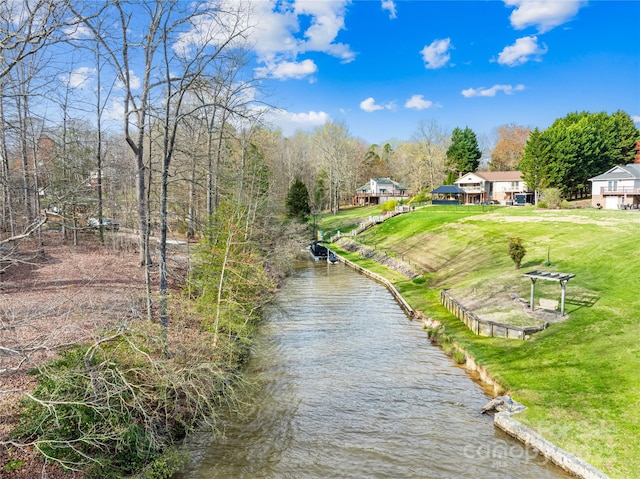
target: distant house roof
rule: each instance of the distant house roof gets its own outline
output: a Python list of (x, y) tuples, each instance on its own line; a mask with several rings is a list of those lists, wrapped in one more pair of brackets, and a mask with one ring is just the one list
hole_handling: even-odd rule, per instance
[(482, 181), (494, 183), (497, 182), (518, 182), (522, 181), (521, 171), (511, 170), (509, 171), (505, 171), (473, 172), (467, 173), (455, 181), (455, 184), (474, 184)]
[(476, 175), (488, 181), (521, 181), (521, 172), (516, 170), (512, 170), (510, 171), (497, 171), (479, 172), (475, 172)]
[(466, 192), (462, 189), (454, 185), (443, 185), (433, 190), (432, 189), (432, 193), (439, 194), (462, 194)]
[(402, 185), (395, 181), (389, 178), (376, 178), (372, 179), (364, 185), (357, 189), (357, 192), (363, 193), (371, 191), (371, 187), (372, 181), (379, 185), (383, 185), (385, 184), (392, 185), (398, 190), (405, 190), (408, 188)]
[(595, 177), (589, 179), (589, 181), (598, 181), (621, 180), (633, 180), (640, 179), (640, 164), (634, 164), (636, 163), (623, 166), (616, 166), (604, 173)]

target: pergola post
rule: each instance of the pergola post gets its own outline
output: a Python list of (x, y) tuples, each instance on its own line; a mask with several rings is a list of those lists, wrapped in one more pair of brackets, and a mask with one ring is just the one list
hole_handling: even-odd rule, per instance
[(573, 274), (539, 271), (537, 270), (522, 274), (529, 277), (531, 281), (531, 288), (530, 309), (534, 311), (534, 301), (535, 283), (537, 279), (559, 282), (561, 285), (561, 315), (564, 316), (565, 312), (566, 285), (569, 280), (576, 276)]
[(532, 277), (531, 277), (530, 300), (530, 308), (533, 312), (534, 308), (534, 298), (535, 286), (536, 278)]
[(561, 285), (561, 315), (564, 316), (565, 312), (565, 302), (566, 284), (568, 280), (563, 280), (565, 281), (560, 281)]

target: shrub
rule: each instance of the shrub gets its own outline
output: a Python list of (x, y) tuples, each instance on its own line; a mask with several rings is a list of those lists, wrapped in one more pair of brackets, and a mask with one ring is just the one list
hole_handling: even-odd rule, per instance
[(520, 269), (521, 262), (526, 253), (526, 250), (523, 245), (521, 238), (515, 237), (511, 237), (509, 244), (508, 251), (511, 258), (514, 261), (516, 269)]
[(425, 190), (424, 190), (420, 192), (415, 196), (410, 199), (409, 198), (408, 204), (414, 204), (423, 203), (428, 201), (431, 200), (431, 195)]
[(555, 209), (559, 208), (562, 198), (560, 189), (556, 188), (549, 188), (542, 190), (541, 195), (544, 202), (546, 202), (548, 208)]
[(382, 206), (382, 211), (391, 211), (395, 210), (396, 206), (398, 205), (398, 201), (396, 200), (388, 200), (390, 201), (386, 201)]
[(83, 468), (87, 478), (118, 478), (144, 471), (144, 478), (165, 478), (177, 470), (181, 455), (171, 448), (197, 427), (207, 424), (213, 426), (213, 418), (222, 404), (233, 402), (233, 388), (235, 373), (216, 360), (221, 353), (221, 339), (216, 349), (212, 348), (211, 335), (190, 341), (188, 355), (178, 350), (172, 359), (164, 358), (164, 346), (156, 325), (150, 325), (146, 331), (120, 331), (89, 346), (84, 346), (68, 351), (59, 359), (42, 368), (38, 375), (38, 387), (24, 400), (20, 423), (12, 435), (18, 439), (28, 438), (45, 457), (69, 468)]

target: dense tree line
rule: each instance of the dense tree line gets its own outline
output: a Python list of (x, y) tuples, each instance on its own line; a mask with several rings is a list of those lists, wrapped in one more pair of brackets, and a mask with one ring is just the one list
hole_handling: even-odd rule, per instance
[(533, 130), (526, 144), (519, 166), (524, 180), (531, 189), (538, 190), (545, 188), (559, 188), (565, 198), (581, 197), (589, 193), (590, 189), (589, 179), (602, 173), (614, 166), (632, 163), (636, 155), (636, 145), (640, 138), (640, 133), (627, 113), (619, 111), (612, 114), (583, 112), (569, 114), (563, 118), (558, 119), (545, 131)]
[[(247, 64), (249, 25), (241, 3), (204, 7), (196, 2), (161, 0), (154, 2), (85, 2), (41, 0), (0, 3), (0, 27), (6, 41), (0, 42), (0, 150), (2, 192), (2, 246), (34, 234), (42, 248), (47, 247), (44, 228), (57, 229), (66, 239), (78, 242), (90, 216), (110, 216), (122, 225), (121, 232), (137, 233), (141, 280), (147, 287), (146, 317), (153, 321), (133, 321), (126, 317), (114, 330), (98, 331), (94, 343), (71, 349), (57, 362), (38, 366), (38, 387), (26, 396), (23, 420), (10, 443), (12, 447), (32, 446), (50, 461), (100, 477), (120, 477), (145, 469), (149, 476), (166, 477), (178, 467), (180, 457), (171, 455), (172, 447), (197, 427), (214, 427), (218, 409), (232, 405), (240, 366), (248, 353), (253, 328), (277, 278), (275, 263), (283, 270), (289, 262), (286, 239), (311, 235), (286, 222), (287, 194), (292, 185), (306, 186), (311, 203), (296, 206), (296, 212), (337, 210), (369, 176), (385, 174), (377, 161), (366, 163), (367, 144), (349, 134), (346, 125), (330, 122), (314, 131), (289, 138), (263, 124), (264, 100)], [(172, 231), (200, 241), (184, 283), (184, 296), (168, 294), (168, 277), (175, 274), (167, 259), (167, 239)], [(6, 351), (19, 359), (17, 367), (32, 367), (31, 356), (41, 345), (16, 342)], [(19, 339), (21, 328), (30, 326), (23, 318), (3, 318), (3, 326)], [(393, 162), (393, 150), (389, 145), (380, 151), (383, 161)], [(202, 27), (187, 45), (185, 31), (195, 26)], [(100, 227), (99, 240), (106, 244), (107, 233)]]

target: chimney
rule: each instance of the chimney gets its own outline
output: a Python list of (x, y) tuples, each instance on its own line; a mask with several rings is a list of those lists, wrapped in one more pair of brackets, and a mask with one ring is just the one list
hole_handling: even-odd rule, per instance
[(636, 155), (634, 159), (634, 163), (636, 164), (640, 164), (640, 141), (637, 141), (636, 144)]

